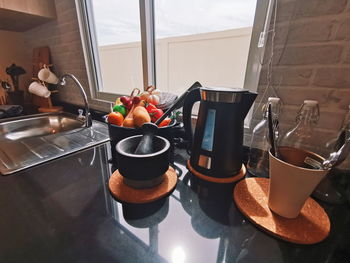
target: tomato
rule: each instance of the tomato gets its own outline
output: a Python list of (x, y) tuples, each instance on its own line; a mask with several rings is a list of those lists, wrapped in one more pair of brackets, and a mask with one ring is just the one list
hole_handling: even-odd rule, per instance
[(160, 109), (155, 108), (157, 109), (152, 109), (149, 113), (151, 117), (151, 121), (154, 122), (158, 120), (163, 114), (163, 111)]
[(160, 127), (164, 127), (169, 125), (172, 119), (170, 118), (165, 118), (158, 126)]
[(140, 97), (136, 96), (133, 98), (133, 104), (135, 104), (135, 105), (139, 104), (141, 100)]
[(131, 109), (133, 105), (133, 104), (132, 100), (129, 100), (127, 104), (124, 104), (127, 110), (131, 110)]
[(113, 111), (115, 112), (119, 112), (125, 117), (127, 111), (124, 105), (116, 105), (113, 107)]
[(126, 107), (128, 105), (131, 100), (130, 98), (126, 96), (122, 96), (120, 99), (120, 100)]
[(123, 115), (119, 112), (111, 112), (108, 116), (108, 122), (111, 124), (118, 125), (116, 126), (121, 126), (123, 123), (124, 119)]
[(151, 103), (147, 103), (149, 104), (146, 106), (146, 109), (148, 112), (149, 113), (152, 111), (150, 110), (157, 109), (157, 107)]

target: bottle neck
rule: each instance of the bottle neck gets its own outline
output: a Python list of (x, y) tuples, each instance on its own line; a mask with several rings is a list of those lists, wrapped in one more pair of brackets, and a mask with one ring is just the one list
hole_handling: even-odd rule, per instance
[(303, 109), (299, 116), (297, 118), (297, 126), (307, 126), (314, 127), (317, 122), (317, 116), (315, 116), (314, 110), (311, 108), (307, 108)]
[[(280, 110), (278, 105), (271, 104), (272, 118), (273, 120), (277, 120), (278, 118), (278, 117)], [(263, 119), (268, 119), (268, 103), (267, 105), (266, 103), (265, 108), (263, 115)]]

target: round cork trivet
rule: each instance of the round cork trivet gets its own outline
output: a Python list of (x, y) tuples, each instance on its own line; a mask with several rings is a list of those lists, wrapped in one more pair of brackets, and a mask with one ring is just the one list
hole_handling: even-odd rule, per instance
[(242, 166), (242, 167), (239, 173), (231, 177), (223, 178), (218, 178), (205, 175), (195, 170), (191, 165), (189, 159), (187, 162), (187, 166), (190, 172), (197, 177), (203, 180), (215, 183), (224, 183), (222, 184), (228, 183), (232, 183), (237, 181), (241, 179), (245, 176), (246, 173), (246, 169), (243, 163)]
[(157, 200), (166, 196), (172, 192), (175, 188), (177, 183), (177, 176), (175, 170), (170, 166), (168, 170), (164, 175), (164, 179), (162, 183), (154, 187), (145, 189), (136, 189), (129, 186), (124, 182), (124, 177), (120, 174), (118, 170), (113, 173), (109, 180), (109, 189), (111, 193), (118, 201), (128, 203), (138, 204), (149, 203)]
[(282, 217), (272, 212), (268, 206), (268, 199), (269, 179), (265, 178), (247, 178), (239, 182), (235, 187), (233, 196), (239, 210), (254, 224), (264, 231), (276, 237), (289, 242), (299, 244), (314, 244), (322, 241), (329, 235), (330, 229), (330, 222), (328, 216), (322, 207), (315, 201), (309, 197), (306, 202), (297, 218), (289, 219)]

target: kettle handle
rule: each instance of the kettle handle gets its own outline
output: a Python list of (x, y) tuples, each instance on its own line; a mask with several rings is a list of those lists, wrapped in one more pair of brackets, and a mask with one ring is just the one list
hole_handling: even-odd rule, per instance
[(194, 103), (201, 100), (200, 90), (200, 86), (199, 86), (194, 89), (191, 90), (187, 95), (184, 102), (183, 109), (183, 119), (185, 134), (186, 137), (189, 141), (189, 146), (193, 145), (192, 144), (193, 137), (192, 124), (192, 118), (191, 120), (192, 114), (192, 110)]

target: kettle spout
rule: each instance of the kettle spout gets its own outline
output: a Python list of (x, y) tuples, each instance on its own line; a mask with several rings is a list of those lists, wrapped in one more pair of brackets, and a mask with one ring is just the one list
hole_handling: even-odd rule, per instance
[(254, 92), (246, 92), (242, 97), (242, 103), (241, 101), (242, 107), (241, 106), (242, 111), (242, 117), (245, 118), (253, 104), (258, 94)]

